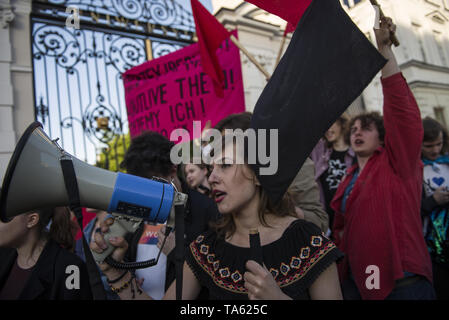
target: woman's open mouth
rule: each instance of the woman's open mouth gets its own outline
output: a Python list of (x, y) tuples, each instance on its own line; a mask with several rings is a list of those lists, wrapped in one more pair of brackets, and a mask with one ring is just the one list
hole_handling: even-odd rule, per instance
[(218, 203), (222, 201), (226, 195), (226, 193), (222, 191), (218, 190), (214, 190), (213, 193), (214, 199), (216, 203)]

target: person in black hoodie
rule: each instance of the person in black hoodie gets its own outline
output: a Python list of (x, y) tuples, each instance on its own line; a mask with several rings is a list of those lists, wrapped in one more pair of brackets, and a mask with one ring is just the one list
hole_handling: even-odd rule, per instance
[[(0, 222), (0, 300), (92, 300), (92, 294), (87, 269), (84, 263), (77, 255), (72, 252), (74, 244), (73, 236), (71, 232), (70, 211), (64, 207), (59, 207), (34, 211), (15, 216), (12, 220), (6, 223)], [(51, 219), (51, 224), (48, 232), (47, 227)]]

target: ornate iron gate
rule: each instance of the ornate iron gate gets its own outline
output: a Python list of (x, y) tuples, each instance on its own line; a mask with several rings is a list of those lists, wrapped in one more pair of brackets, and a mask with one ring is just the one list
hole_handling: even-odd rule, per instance
[[(148, 60), (174, 51), (193, 42), (194, 32), (194, 24), (190, 9), (185, 0), (179, 0), (184, 6), (173, 0), (34, 0), (31, 20), (33, 69), (36, 119), (44, 125), (44, 130), (53, 138), (58, 137), (62, 147), (70, 153), (89, 163), (94, 164), (99, 154), (111, 146), (112, 141), (117, 147), (118, 137), (122, 137), (124, 146), (128, 127), (123, 85), (121, 73)], [(68, 8), (77, 8), (80, 21), (80, 29), (66, 28), (66, 22), (72, 12)]]

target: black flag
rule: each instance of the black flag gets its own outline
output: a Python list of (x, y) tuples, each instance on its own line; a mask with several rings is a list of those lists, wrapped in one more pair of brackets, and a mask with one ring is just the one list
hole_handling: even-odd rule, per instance
[[(258, 163), (251, 165), (261, 184), (268, 194), (272, 202), (276, 203), (281, 199), (316, 144), (325, 132), (361, 93), (386, 63), (383, 57), (352, 21), (342, 8), (338, 0), (313, 0), (300, 20), (287, 50), (262, 93), (255, 107), (250, 127), (256, 129), (278, 129), (278, 171), (273, 175), (261, 175), (259, 169), (265, 165)], [(265, 150), (270, 151), (269, 145)]]

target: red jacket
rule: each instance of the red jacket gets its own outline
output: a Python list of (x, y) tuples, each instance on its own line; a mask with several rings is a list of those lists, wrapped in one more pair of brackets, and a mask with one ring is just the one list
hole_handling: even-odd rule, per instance
[[(403, 278), (405, 271), (424, 276), (432, 283), (432, 271), (430, 258), (422, 233), (422, 224), (420, 216), (420, 206), (422, 187), (422, 165), (420, 157), (423, 134), (422, 122), (416, 101), (402, 74), (398, 73), (390, 77), (381, 79), (384, 97), (384, 105), (385, 147), (378, 148), (371, 157), (356, 182), (346, 202), (346, 213), (341, 214), (341, 205), (344, 192), (357, 168), (357, 164), (349, 169), (347, 175), (340, 184), (331, 205), (336, 212), (333, 232), (337, 246), (345, 253), (345, 257), (339, 267), (341, 282), (348, 276), (348, 266), (350, 268), (358, 288), (363, 299), (385, 299), (395, 286), (395, 280)], [(366, 270), (371, 264), (379, 267), (380, 287), (369, 290), (365, 284), (367, 279), (373, 273)]]

